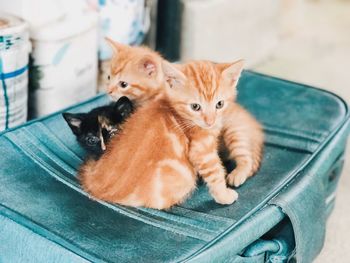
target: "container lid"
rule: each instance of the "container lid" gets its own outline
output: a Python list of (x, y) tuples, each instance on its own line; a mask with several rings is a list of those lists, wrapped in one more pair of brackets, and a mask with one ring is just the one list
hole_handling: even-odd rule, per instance
[(50, 23), (44, 26), (31, 29), (31, 39), (38, 41), (54, 41), (61, 40), (75, 36), (83, 33), (87, 31), (92, 28), (97, 26), (98, 18), (98, 14), (94, 12), (86, 12), (75, 15), (65, 15), (62, 19), (58, 20), (53, 23)]
[(22, 32), (28, 29), (28, 25), (27, 22), (26, 22), (20, 18), (9, 14), (0, 12), (0, 36), (9, 35), (10, 35)]

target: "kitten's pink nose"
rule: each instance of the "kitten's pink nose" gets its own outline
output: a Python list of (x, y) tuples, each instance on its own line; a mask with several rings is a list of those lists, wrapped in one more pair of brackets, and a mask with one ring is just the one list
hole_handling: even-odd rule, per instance
[(204, 119), (205, 123), (210, 127), (214, 125), (215, 121), (215, 116), (205, 116)]

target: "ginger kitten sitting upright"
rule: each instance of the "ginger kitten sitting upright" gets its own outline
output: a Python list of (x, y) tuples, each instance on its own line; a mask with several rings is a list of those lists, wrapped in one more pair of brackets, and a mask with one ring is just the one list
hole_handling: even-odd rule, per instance
[[(234, 190), (227, 187), (225, 178), (226, 173), (217, 152), (218, 148), (218, 139), (222, 126), (222, 117), (235, 96), (234, 81), (239, 78), (243, 63), (239, 61), (226, 67), (222, 67), (209, 62), (192, 62), (177, 69), (166, 62), (161, 62), (164, 74), (160, 73), (159, 65), (149, 59), (146, 67), (142, 58), (131, 67), (124, 66), (119, 73), (123, 77), (131, 69), (139, 81), (146, 77), (157, 82), (158, 74), (166, 78), (162, 81), (167, 84), (162, 95), (145, 105), (140, 107), (128, 120), (124, 126), (120, 135), (112, 139), (105, 154), (97, 161), (90, 161), (81, 167), (80, 176), (84, 189), (96, 198), (115, 203), (132, 206), (142, 206), (159, 209), (165, 209), (182, 202), (192, 192), (196, 185), (197, 173), (202, 176), (216, 202), (223, 204), (230, 204), (236, 200), (238, 195)], [(120, 76), (119, 82), (126, 82)], [(129, 79), (132, 84), (137, 80)], [(147, 86), (140, 85), (141, 90)]]
[[(239, 186), (245, 182), (247, 178), (253, 175), (259, 169), (261, 162), (264, 138), (261, 126), (251, 114), (238, 104), (231, 102), (229, 105), (223, 117), (223, 126), (220, 138), (220, 151), (224, 160), (234, 160), (236, 163), (236, 167), (227, 177), (227, 183), (230, 185)], [(125, 65), (130, 66), (129, 60), (133, 61), (137, 57), (145, 59), (145, 67), (152, 67), (152, 65), (147, 63), (147, 57), (152, 59), (156, 65), (160, 65), (163, 59), (159, 54), (147, 48), (141, 47), (131, 47), (117, 43), (109, 39), (109, 42), (114, 51), (114, 55), (111, 66), (111, 80), (108, 89), (108, 93), (116, 100), (123, 96), (126, 96), (139, 106), (148, 103), (162, 93), (164, 85), (160, 83), (164, 79), (159, 75), (154, 84), (140, 85), (140, 81), (130, 81), (131, 71), (120, 74), (121, 68)], [(230, 64), (216, 64), (220, 71)], [(237, 84), (238, 78), (232, 82), (232, 90)], [(191, 65), (186, 70), (190, 73)], [(120, 83), (121, 80), (127, 83)]]

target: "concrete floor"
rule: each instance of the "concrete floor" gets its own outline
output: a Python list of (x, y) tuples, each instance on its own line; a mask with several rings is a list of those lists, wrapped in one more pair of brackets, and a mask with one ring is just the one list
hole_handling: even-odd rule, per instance
[[(324, 88), (332, 91), (341, 96), (350, 104), (350, 1), (336, 1), (316, 0), (307, 2), (303, 5), (304, 17), (300, 24), (302, 25), (293, 35), (281, 40), (279, 44), (270, 57), (260, 64), (253, 67), (254, 70), (264, 73)], [(339, 185), (339, 190), (337, 196), (335, 209), (329, 220), (327, 227), (326, 242), (323, 250), (315, 261), (318, 263), (345, 263), (350, 262), (350, 152), (349, 149), (346, 156), (346, 164)], [(350, 142), (347, 147), (350, 149)]]

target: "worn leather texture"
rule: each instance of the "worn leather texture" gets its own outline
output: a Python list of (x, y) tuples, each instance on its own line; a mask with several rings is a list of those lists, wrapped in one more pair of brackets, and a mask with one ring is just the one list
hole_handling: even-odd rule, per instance
[[(346, 104), (338, 97), (327, 92), (302, 85), (246, 71), (239, 84), (238, 100), (262, 122), (266, 135), (265, 149), (262, 166), (258, 173), (237, 190), (240, 196), (237, 202), (228, 206), (216, 205), (204, 184), (200, 183), (193, 195), (183, 204), (166, 211), (126, 207), (93, 200), (82, 190), (76, 178), (76, 172), (86, 153), (79, 146), (69, 128), (59, 113), (24, 125), (0, 134), (0, 262), (49, 262), (103, 262), (263, 262), (268, 254), (254, 253), (254, 246), (250, 247), (249, 254), (244, 254), (245, 249), (288, 216), (294, 232), (296, 246), (294, 252), (298, 262), (310, 262), (322, 248), (325, 229), (325, 222), (334, 202), (334, 197), (348, 130), (349, 113)], [(68, 109), (73, 112), (86, 111), (109, 102), (105, 94)], [(261, 242), (257, 242), (256, 250), (261, 250)]]

